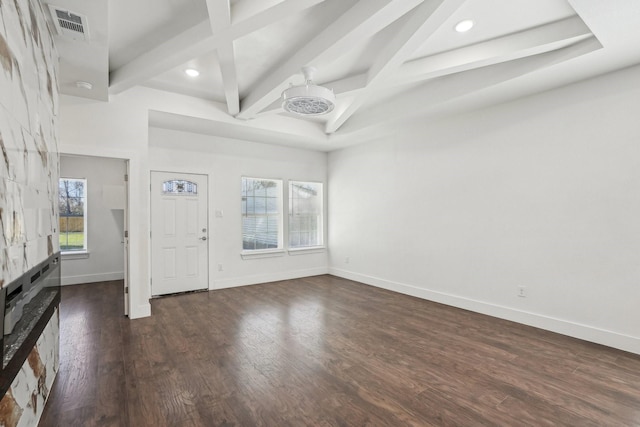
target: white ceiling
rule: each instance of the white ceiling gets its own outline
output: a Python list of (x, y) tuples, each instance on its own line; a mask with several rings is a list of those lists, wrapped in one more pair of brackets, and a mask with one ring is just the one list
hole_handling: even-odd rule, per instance
[[(90, 40), (83, 43), (56, 36), (60, 59), (60, 92), (108, 102), (109, 96), (140, 86), (197, 97), (219, 104), (229, 117), (222, 123), (159, 112), (151, 117), (154, 125), (217, 134), (266, 142), (329, 150), (366, 140), (409, 119), (455, 113), (521, 97), (640, 63), (640, 0), (230, 0), (51, 0), (55, 5), (88, 17)], [(282, 90), (292, 83), (302, 83), (301, 67), (311, 65), (318, 69), (314, 81), (335, 90), (338, 104), (332, 113), (310, 121), (310, 126), (296, 126), (300, 119), (282, 111), (279, 100)], [(454, 31), (455, 23), (471, 18), (476, 24), (467, 34)], [(90, 91), (76, 87), (76, 81), (88, 81), (95, 87)], [(183, 71), (195, 67), (202, 75), (191, 79)], [(276, 127), (287, 132), (273, 132)]]

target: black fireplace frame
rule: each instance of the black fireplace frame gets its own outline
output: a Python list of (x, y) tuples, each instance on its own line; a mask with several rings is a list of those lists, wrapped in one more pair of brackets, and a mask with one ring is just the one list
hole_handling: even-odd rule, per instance
[[(60, 303), (60, 252), (54, 254), (5, 287), (0, 290), (0, 399), (5, 395), (42, 333)], [(8, 304), (7, 299), (7, 293), (11, 294), (16, 289), (26, 289), (34, 284), (36, 280), (49, 282), (44, 286), (48, 294), (45, 305), (39, 309), (41, 313), (35, 322), (27, 322), (24, 316), (21, 320), (16, 323), (13, 333), (17, 334), (21, 337), (18, 341), (12, 342), (15, 352), (8, 361), (4, 363), (7, 339), (4, 335), (5, 310)]]

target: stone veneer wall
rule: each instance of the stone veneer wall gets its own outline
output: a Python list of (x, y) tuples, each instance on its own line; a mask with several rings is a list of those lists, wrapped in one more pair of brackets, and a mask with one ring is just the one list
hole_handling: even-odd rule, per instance
[(0, 0), (0, 234), (0, 283), (3, 287), (58, 250), (56, 202), (59, 171), (59, 159), (57, 145), (57, 116), (58, 104), (57, 81), (57, 54), (39, 0)]
[(32, 427), (37, 425), (41, 416), (59, 366), (59, 310), (56, 309), (54, 313), (13, 382), (10, 389), (0, 401), (0, 426), (13, 427)]
[[(57, 136), (58, 93), (57, 84), (57, 54), (41, 3), (37, 0), (0, 0), (0, 286), (4, 287), (55, 252), (59, 250), (57, 227), (57, 185), (59, 174), (59, 162)], [(58, 315), (56, 311), (8, 391), (0, 400), (0, 426), (36, 426), (58, 368)]]

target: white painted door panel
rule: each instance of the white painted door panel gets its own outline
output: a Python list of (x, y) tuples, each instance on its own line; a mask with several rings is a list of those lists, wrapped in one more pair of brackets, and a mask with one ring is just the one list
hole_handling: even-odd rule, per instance
[(152, 258), (152, 295), (156, 296), (208, 288), (208, 272), (207, 175), (160, 172), (153, 171), (151, 175), (151, 236)]
[(126, 170), (124, 183), (125, 191), (124, 214), (124, 228), (123, 232), (124, 240), (123, 238), (124, 248), (124, 284), (124, 314), (129, 317), (129, 305), (130, 301), (129, 294), (129, 258), (130, 254), (129, 247), (129, 162), (126, 160)]

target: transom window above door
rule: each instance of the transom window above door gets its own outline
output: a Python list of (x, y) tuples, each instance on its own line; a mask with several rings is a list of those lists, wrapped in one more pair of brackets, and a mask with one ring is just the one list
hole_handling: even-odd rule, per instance
[(169, 180), (163, 182), (162, 187), (162, 194), (175, 194), (194, 195), (198, 195), (198, 187), (197, 183), (185, 180)]

